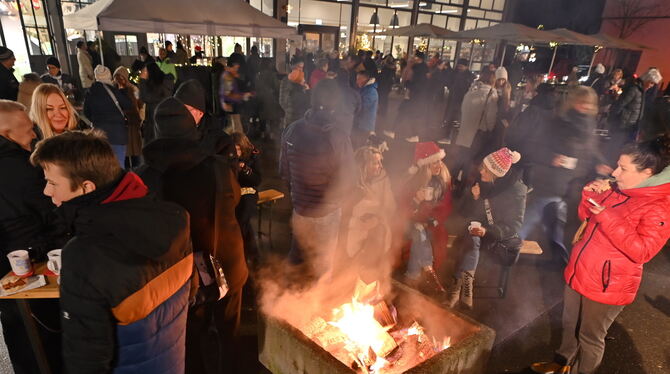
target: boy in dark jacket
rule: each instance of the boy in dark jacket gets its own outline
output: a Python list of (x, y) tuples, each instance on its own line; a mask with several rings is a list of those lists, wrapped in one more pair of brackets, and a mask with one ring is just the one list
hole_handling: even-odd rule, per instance
[(185, 331), (193, 262), (189, 234), (189, 217), (184, 209), (174, 204), (160, 201), (147, 195), (148, 189), (136, 174), (122, 171), (109, 144), (99, 131), (66, 133), (40, 142), (30, 161), (44, 170), (47, 183), (44, 193), (52, 199), (73, 237), (63, 248), (60, 295), (63, 338), (63, 361), (67, 373), (153, 373), (184, 372)]
[(513, 263), (521, 247), (521, 240), (517, 237), (522, 225), (525, 209), (527, 189), (516, 171), (510, 172), (511, 165), (520, 161), (521, 155), (506, 148), (503, 148), (486, 156), (479, 168), (480, 174), (479, 181), (472, 188), (469, 194), (464, 196), (461, 211), (467, 212), (468, 230), (461, 235), (458, 242), (463, 246), (464, 254), (454, 275), (454, 282), (449, 288), (449, 306), (454, 307), (461, 300), (468, 308), (472, 309), (473, 303), (474, 275), (478, 264), (480, 248), (493, 248), (499, 246), (508, 251), (507, 255), (513, 257)]

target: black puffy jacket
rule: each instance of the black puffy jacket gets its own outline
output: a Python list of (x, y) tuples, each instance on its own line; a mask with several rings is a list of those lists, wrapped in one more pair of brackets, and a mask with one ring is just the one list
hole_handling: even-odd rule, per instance
[(352, 185), (354, 179), (352, 173), (354, 166), (353, 152), (350, 139), (345, 130), (339, 128), (336, 124), (337, 120), (333, 114), (322, 111), (314, 112), (310, 110), (306, 113), (304, 118), (293, 123), (285, 131), (282, 138), (280, 160), (280, 174), (289, 184), (292, 203), (295, 210), (300, 215), (312, 217), (322, 217), (340, 208), (343, 197)]
[(619, 127), (623, 129), (637, 125), (643, 114), (644, 106), (644, 94), (642, 85), (640, 81), (636, 81), (625, 88), (625, 90), (620, 99), (615, 102), (612, 106), (610, 112), (613, 117), (618, 123)]
[[(42, 170), (31, 165), (29, 161), (30, 152), (4, 137), (0, 136), (0, 248), (3, 258), (9, 251), (31, 247), (34, 251), (31, 256), (43, 254), (50, 246), (50, 239), (46, 232), (47, 217), (55, 207), (49, 198), (43, 194), (45, 182)], [(0, 263), (0, 271), (8, 270), (8, 262), (3, 259)]]

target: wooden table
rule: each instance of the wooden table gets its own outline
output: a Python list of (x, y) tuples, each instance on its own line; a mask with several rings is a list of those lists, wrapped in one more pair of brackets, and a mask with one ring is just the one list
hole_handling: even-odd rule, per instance
[[(32, 347), (35, 357), (37, 361), (40, 373), (45, 374), (51, 374), (51, 370), (49, 366), (37, 326), (32, 316), (32, 312), (28, 300), (31, 299), (56, 299), (60, 297), (59, 287), (57, 280), (57, 276), (45, 276), (47, 284), (38, 288), (20, 292), (8, 296), (0, 297), (0, 300), (5, 299), (11, 299), (16, 301), (17, 305)], [(43, 274), (47, 270), (45, 262), (38, 264), (34, 264), (35, 274)]]

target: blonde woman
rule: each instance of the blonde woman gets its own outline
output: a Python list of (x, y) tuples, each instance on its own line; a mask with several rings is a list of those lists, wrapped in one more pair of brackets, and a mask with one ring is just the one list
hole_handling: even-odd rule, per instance
[(39, 130), (38, 138), (43, 139), (49, 138), (67, 131), (71, 131), (79, 129), (86, 126), (80, 125), (77, 114), (73, 107), (58, 86), (50, 83), (43, 83), (36, 88), (33, 94), (29, 115), (31, 120), (36, 124)]
[(441, 149), (433, 142), (423, 142), (416, 145), (414, 157), (414, 166), (409, 170), (413, 175), (406, 188), (405, 201), (405, 211), (409, 218), (410, 225), (409, 232), (411, 243), (407, 268), (405, 275), (410, 284), (416, 286), (429, 285), (431, 293), (436, 291), (442, 293), (446, 292), (437, 277), (435, 270), (440, 271), (446, 257), (448, 235), (445, 225), (446, 220), (450, 216), (452, 208), (451, 177), (447, 168), (443, 161), (446, 155), (445, 151)]
[(394, 259), (390, 252), (393, 232), (391, 226), (396, 205), (389, 178), (382, 164), (383, 158), (381, 151), (376, 147), (366, 146), (355, 151), (355, 158), (358, 178), (355, 190), (351, 193), (351, 199), (344, 215), (348, 218), (345, 246), (346, 250), (346, 264), (356, 264), (359, 276), (368, 282), (381, 279), (380, 272), (387, 273)]

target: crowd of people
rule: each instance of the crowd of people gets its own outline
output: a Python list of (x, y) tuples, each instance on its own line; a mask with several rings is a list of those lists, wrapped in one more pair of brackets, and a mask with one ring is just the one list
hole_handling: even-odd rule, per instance
[[(345, 275), (373, 282), (385, 271), (452, 308), (474, 309), (474, 283), (480, 257), (486, 251), (505, 266), (514, 266), (525, 239), (536, 238), (538, 229), (543, 228), (557, 266), (565, 266), (564, 334), (554, 362), (531, 365), (539, 373), (567, 372), (592, 373), (601, 362), (607, 328), (638, 291), (643, 265), (659, 252), (670, 236), (670, 147), (666, 101), (660, 96), (662, 76), (654, 67), (640, 77), (624, 77), (620, 68), (607, 77), (601, 64), (583, 85), (554, 86), (529, 73), (521, 89), (509, 81), (507, 68), (490, 65), (477, 74), (470, 71), (468, 60), (457, 59), (456, 65), (419, 51), (406, 61), (365, 50), (340, 58), (339, 53), (294, 55), (287, 75), (278, 74), (272, 61), (261, 58), (255, 46), (247, 57), (240, 46), (215, 69), (219, 109), (211, 110), (207, 102), (208, 93), (198, 80), (180, 80), (175, 66), (186, 61), (185, 47), (167, 42), (155, 59), (143, 47), (134, 66), (111, 69), (98, 63), (85, 42), (78, 43), (79, 83), (61, 71), (58, 59), (48, 58), (45, 75), (27, 75), (21, 83), (12, 75), (13, 53), (0, 46), (0, 250), (28, 249), (32, 260), (41, 261), (50, 249), (63, 248), (60, 302), (34, 306), (36, 318), (54, 321), (54, 310), (60, 310), (57, 362), (69, 373), (133, 372), (162, 373), (241, 373), (238, 335), (246, 280), (263, 261), (252, 222), (261, 183), (260, 159), (265, 155), (249, 140), (267, 138), (279, 145), (278, 173), (287, 182), (292, 210), (292, 240), (285, 267), (298, 270), (302, 283)], [(14, 303), (0, 300), (3, 331), (16, 373), (32, 373), (35, 369)], [(3, 260), (0, 272), (7, 274), (10, 264)], [(84, 97), (79, 113), (72, 103)], [(596, 134), (602, 129), (609, 130), (607, 139)]]

